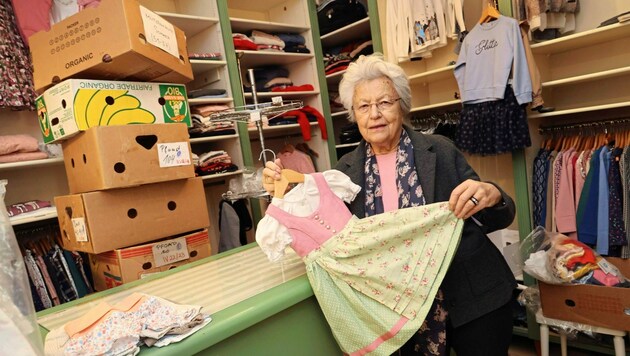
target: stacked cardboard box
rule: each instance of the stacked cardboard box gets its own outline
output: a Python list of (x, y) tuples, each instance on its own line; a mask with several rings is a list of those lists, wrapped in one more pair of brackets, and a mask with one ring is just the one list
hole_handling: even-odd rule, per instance
[(210, 255), (207, 208), (202, 180), (195, 177), (187, 128), (191, 124), (184, 83), (192, 79), (184, 33), (134, 0), (103, 0), (98, 7), (84, 10), (31, 37), (35, 85), (41, 94), (37, 101), (37, 113), (45, 143), (61, 142), (70, 194), (55, 198), (64, 249), (89, 253), (96, 289), (100, 290), (137, 279), (144, 274), (157, 272)]
[[(64, 249), (89, 252), (96, 290), (106, 288), (137, 279), (144, 273), (152, 273), (211, 255), (207, 228), (209, 224), (204, 188), (201, 178), (195, 178), (186, 126), (182, 124), (140, 124), (136, 125), (93, 127), (62, 142), (65, 166), (71, 194), (55, 198)], [(151, 241), (156, 248), (146, 247), (138, 250), (137, 246)], [(131, 249), (134, 263), (124, 262), (131, 256), (127, 251)], [(184, 236), (194, 231), (203, 231), (192, 235), (194, 239)], [(141, 255), (132, 251), (145, 251)]]

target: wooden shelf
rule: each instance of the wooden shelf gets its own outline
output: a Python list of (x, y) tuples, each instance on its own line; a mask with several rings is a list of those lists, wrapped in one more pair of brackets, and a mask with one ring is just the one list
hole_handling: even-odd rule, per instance
[(353, 23), (322, 36), (321, 37), (322, 48), (330, 47), (351, 42), (353, 40), (361, 39), (363, 38), (368, 39), (371, 37), (370, 28), (370, 23), (369, 16), (363, 19)]
[(265, 32), (278, 32), (301, 33), (310, 30), (310, 27), (275, 22), (263, 21), (239, 18), (230, 17), (231, 28), (233, 33), (241, 33), (249, 35), (250, 30), (259, 30)]
[(461, 100), (452, 100), (454, 101), (443, 102), (424, 106), (416, 107), (413, 108), (409, 111), (412, 113), (416, 113), (424, 111), (430, 111), (437, 110), (454, 108), (458, 107), (461, 108)]
[(236, 50), (237, 54), (242, 54), (241, 61), (242, 68), (252, 68), (260, 66), (273, 65), (284, 65), (306, 60), (313, 58), (315, 56), (310, 53), (300, 53), (278, 52), (255, 51), (245, 50)]
[(159, 15), (163, 17), (168, 21), (180, 29), (185, 32), (186, 36), (189, 38), (214, 25), (219, 23), (219, 18), (205, 17), (173, 13), (163, 12), (155, 12)]
[(626, 66), (628, 67), (624, 67), (592, 73), (566, 78), (544, 82), (541, 84), (545, 88), (557, 86), (566, 85), (599, 80), (619, 76), (630, 73), (630, 66)]
[(429, 83), (447, 79), (455, 79), (453, 71), (456, 65), (450, 65), (445, 67), (433, 70), (427, 71), (422, 73), (409, 76), (409, 80), (410, 84)]
[(531, 45), (531, 49), (534, 54), (547, 54), (547, 55), (565, 52), (570, 50), (587, 47), (601, 43), (615, 40), (630, 36), (630, 23), (619, 24), (615, 24), (582, 32), (548, 41)]
[[(301, 128), (299, 124), (286, 124), (288, 125), (283, 125), (267, 126), (263, 127), (263, 131), (266, 132), (283, 131), (287, 131)], [(251, 133), (257, 133), (257, 129), (254, 127), (250, 128), (247, 129)], [(316, 122), (309, 122), (310, 126), (314, 126), (319, 124)]]
[(228, 63), (224, 60), (209, 60), (193, 59), (189, 59), (192, 69), (193, 73), (195, 77), (205, 72), (218, 68), (224, 67)]
[(336, 117), (341, 117), (345, 116), (349, 114), (348, 110), (344, 110), (344, 111), (335, 112), (331, 113), (331, 117), (335, 118)]
[(188, 99), (188, 103), (192, 106), (192, 105), (211, 104), (218, 104), (229, 103), (233, 101), (233, 97), (225, 97), (223, 98), (202, 98)]
[(231, 134), (233, 135), (222, 135), (205, 137), (191, 138), (190, 137), (190, 142), (191, 144), (195, 144), (207, 142), (213, 142), (226, 140), (231, 139), (238, 139), (240, 135), (236, 134)]
[[(302, 96), (317, 95), (321, 92), (318, 91), (288, 91), (284, 92), (257, 92), (257, 96), (260, 98), (268, 98), (280, 96), (284, 98), (300, 97)], [(247, 99), (252, 99), (254, 94), (250, 93), (245, 93), (244, 96)]]
[[(40, 215), (31, 216), (27, 218), (17, 219), (13, 219), (9, 218), (10, 221), (12, 226), (15, 226), (27, 224), (35, 222), (48, 220), (51, 219), (56, 219), (58, 215), (56, 210), (51, 210), (53, 211), (44, 212)], [(15, 217), (19, 217), (19, 214), (18, 216)]]
[(19, 168), (26, 168), (43, 166), (52, 165), (56, 164), (63, 163), (63, 157), (55, 157), (51, 158), (36, 160), (26, 161), (7, 163), (0, 163), (0, 170), (7, 170)]
[(342, 70), (344, 71), (339, 71), (326, 76), (326, 80), (329, 86), (337, 86), (340, 82), (342, 78), (346, 71), (347, 70)]
[(619, 108), (630, 107), (630, 100), (625, 102), (621, 102), (610, 104), (598, 105), (585, 107), (581, 107), (573, 109), (559, 110), (547, 113), (537, 113), (528, 115), (528, 119), (540, 118), (544, 118), (548, 117), (559, 116), (575, 114), (587, 112), (604, 110), (611, 109), (615, 109)]
[(204, 182), (205, 181), (213, 180), (234, 176), (239, 175), (243, 173), (243, 170), (238, 170), (236, 171), (223, 173), (200, 176)]
[(342, 148), (355, 147), (359, 145), (361, 143), (359, 142), (354, 142), (356, 143), (340, 144), (339, 144), (335, 146), (337, 149)]

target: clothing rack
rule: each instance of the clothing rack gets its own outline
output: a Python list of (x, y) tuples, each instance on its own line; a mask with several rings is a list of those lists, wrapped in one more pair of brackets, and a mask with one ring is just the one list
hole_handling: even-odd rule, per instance
[(630, 117), (622, 118), (600, 121), (587, 122), (570, 124), (561, 125), (545, 126), (540, 126), (538, 130), (540, 134), (556, 133), (563, 131), (581, 131), (587, 129), (593, 129), (604, 128), (605, 130), (614, 127), (630, 125)]
[[(254, 122), (257, 130), (261, 146), (261, 154), (260, 158), (263, 162), (263, 167), (267, 162), (267, 152), (271, 151), (265, 147), (262, 123), (262, 117), (264, 116), (271, 119), (281, 115), (291, 110), (299, 109), (303, 107), (303, 102), (299, 100), (284, 101), (279, 97), (273, 97), (271, 103), (259, 103), (255, 83), (254, 68), (249, 68), (248, 71), (249, 80), (252, 85), (252, 96), (254, 103), (250, 105), (245, 105), (233, 108), (233, 110), (214, 113), (210, 115), (210, 120), (228, 120), (247, 123)], [(229, 191), (222, 194), (222, 199), (233, 201), (245, 198), (262, 198), (269, 199), (269, 194), (265, 191), (260, 191), (236, 193)], [(237, 59), (239, 71), (240, 73), (240, 55)]]
[(412, 116), (410, 120), (411, 124), (414, 129), (423, 131), (430, 130), (436, 128), (440, 124), (451, 124), (455, 125), (459, 123), (460, 113), (459, 111), (446, 111), (442, 112), (436, 113), (435, 112), (428, 115), (416, 115)]
[[(247, 123), (254, 122), (256, 126), (261, 144), (262, 150), (262, 156), (263, 164), (267, 163), (266, 150), (264, 140), (262, 124), (262, 117), (264, 116), (271, 119), (281, 115), (291, 110), (303, 108), (303, 101), (296, 100), (292, 100), (285, 102), (276, 98), (272, 98), (272, 102), (259, 104), (255, 84), (254, 68), (248, 69), (249, 80), (252, 85), (252, 95), (254, 104), (235, 107), (233, 111), (227, 111), (217, 112), (210, 115), (210, 120), (228, 120)], [(240, 67), (240, 59), (239, 61), (239, 69)]]

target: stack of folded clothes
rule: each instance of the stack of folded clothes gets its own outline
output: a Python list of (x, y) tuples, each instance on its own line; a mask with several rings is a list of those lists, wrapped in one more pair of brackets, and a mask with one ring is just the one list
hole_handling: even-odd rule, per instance
[(27, 135), (20, 134), (18, 135), (6, 135), (0, 136), (0, 163), (5, 163), (43, 159), (48, 158), (48, 154), (44, 152), (40, 151), (38, 142), (34, 137)]
[(95, 306), (84, 315), (50, 331), (46, 336), (45, 343), (45, 355), (136, 355), (140, 350), (140, 346), (161, 347), (181, 341), (199, 330), (211, 321), (211, 317), (207, 314), (201, 312), (202, 307), (193, 305), (184, 305), (176, 304), (158, 297), (139, 293), (134, 293), (113, 305), (103, 302)]
[(298, 34), (290, 33), (276, 33), (275, 35), (284, 42), (285, 46), (284, 47), (284, 52), (299, 53), (310, 53), (310, 51), (305, 45), (305, 39), (302, 35)]
[(205, 88), (201, 88), (197, 89), (191, 90), (187, 92), (188, 99), (194, 99), (223, 98), (227, 97), (227, 92), (225, 89)]
[(190, 138), (200, 137), (204, 137), (224, 135), (231, 135), (236, 134), (235, 126), (232, 120), (210, 119), (211, 115), (217, 113), (231, 110), (228, 106), (220, 104), (210, 104), (206, 105), (192, 106), (191, 111), (192, 126), (188, 130)]
[(324, 49), (324, 63), (326, 76), (340, 71), (346, 70), (349, 64), (357, 59), (361, 55), (366, 55), (374, 53), (373, 52), (372, 40), (357, 40), (359, 41), (354, 41), (341, 46), (332, 47)]
[(233, 33), (233, 40), (234, 46), (236, 50), (256, 50), (258, 49), (256, 43), (253, 42), (247, 35), (239, 33)]
[(253, 30), (251, 34), (250, 39), (257, 45), (257, 50), (262, 51), (272, 51), (283, 52), (285, 45), (284, 41), (277, 36), (272, 34), (257, 30)]
[(228, 172), (232, 172), (238, 170), (238, 166), (232, 163), (230, 155), (225, 150), (218, 150), (216, 151), (210, 151), (200, 155), (198, 157), (194, 157), (193, 161), (197, 175), (204, 176)]

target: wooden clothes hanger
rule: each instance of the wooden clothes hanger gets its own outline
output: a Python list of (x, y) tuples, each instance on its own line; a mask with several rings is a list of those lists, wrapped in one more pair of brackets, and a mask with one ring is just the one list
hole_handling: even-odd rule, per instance
[(304, 174), (298, 172), (290, 169), (283, 169), (281, 172), (281, 179), (275, 181), (274, 186), (274, 197), (283, 198), (287, 188), (290, 183), (304, 183)]
[(487, 5), (482, 11), (479, 23), (485, 23), (494, 20), (498, 19), (501, 15), (499, 11), (492, 5), (489, 2)]

